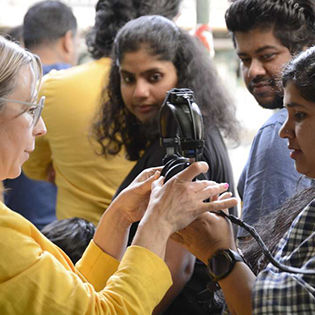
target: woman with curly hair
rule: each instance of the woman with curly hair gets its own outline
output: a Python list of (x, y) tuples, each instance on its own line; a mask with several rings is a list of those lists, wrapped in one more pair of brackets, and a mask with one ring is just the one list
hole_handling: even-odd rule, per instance
[[(117, 155), (113, 158), (105, 159), (95, 154), (95, 149), (89, 141), (89, 132), (94, 113), (99, 103), (99, 98), (103, 85), (107, 81), (111, 64), (110, 53), (115, 36), (120, 28), (128, 21), (143, 14), (159, 14), (172, 18), (177, 15), (181, 0), (156, 1), (152, 0), (135, 0), (131, 1), (119, 0), (99, 0), (96, 5), (96, 12), (95, 23), (87, 37), (87, 45), (93, 60), (79, 65), (66, 70), (51, 72), (46, 76), (40, 91), (40, 95), (46, 95), (46, 104), (43, 114), (49, 133), (37, 141), (37, 145), (29, 160), (24, 166), (25, 174), (34, 179), (54, 181), (58, 189), (57, 195), (56, 214), (58, 219), (77, 217), (83, 218), (97, 225), (102, 214), (107, 208), (115, 192), (124, 178), (134, 166), (134, 162), (127, 161), (123, 154)], [(52, 170), (52, 164), (55, 170), (47, 174), (47, 170)]]
[[(206, 175), (209, 179), (220, 182), (229, 182), (232, 193), (234, 189), (232, 172), (228, 154), (221, 133), (228, 137), (236, 136), (236, 123), (234, 115), (234, 107), (227, 95), (205, 50), (192, 36), (180, 29), (171, 21), (160, 16), (144, 16), (129, 22), (119, 31), (114, 43), (109, 83), (103, 93), (103, 104), (94, 127), (95, 136), (101, 146), (103, 155), (117, 155), (124, 149), (127, 154), (127, 159), (138, 162), (118, 189), (117, 193), (125, 187), (145, 168), (162, 165), (162, 160), (165, 154), (159, 143), (159, 132), (158, 123), (159, 111), (167, 91), (173, 88), (188, 88), (194, 91), (196, 101), (200, 107), (205, 127), (205, 142), (203, 158), (211, 167)], [(206, 273), (201, 272), (199, 278), (195, 267), (195, 272), (190, 282), (181, 293), (182, 299), (177, 298), (169, 309), (170, 313), (195, 313), (209, 312), (209, 299), (208, 294), (200, 294), (206, 287), (208, 279)], [(167, 261), (172, 272), (175, 284), (169, 294), (174, 297), (179, 294), (191, 276), (194, 263), (194, 258), (177, 245), (169, 241), (167, 256)], [(134, 235), (136, 225), (131, 231), (130, 238)], [(233, 207), (230, 212), (235, 213)]]

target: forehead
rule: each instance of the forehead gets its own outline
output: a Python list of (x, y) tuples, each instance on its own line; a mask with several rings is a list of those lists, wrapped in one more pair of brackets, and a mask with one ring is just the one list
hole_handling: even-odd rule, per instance
[(124, 53), (123, 57), (120, 64), (120, 68), (127, 71), (134, 72), (140, 72), (148, 70), (150, 68), (161, 68), (173, 66), (173, 64), (171, 61), (161, 60), (159, 55), (152, 55), (148, 49), (142, 47), (138, 50), (133, 52), (128, 52)]
[(275, 36), (272, 28), (268, 29), (256, 28), (246, 32), (235, 32), (234, 35), (237, 53), (245, 53), (249, 52), (252, 53), (258, 50), (268, 46), (271, 48), (280, 49), (288, 49), (281, 44), (281, 43)]
[(305, 99), (301, 94), (299, 90), (294, 83), (295, 82), (289, 81), (285, 87), (284, 90), (284, 105), (288, 107), (288, 108), (299, 107), (307, 108), (313, 110), (311, 111), (315, 111), (315, 102), (310, 101)]
[(15, 98), (19, 100), (31, 100), (32, 98), (36, 93), (36, 84), (34, 71), (30, 64), (29, 64), (22, 66), (18, 72), (16, 78), (16, 80), (13, 92), (11, 94), (13, 99), (14, 98)]

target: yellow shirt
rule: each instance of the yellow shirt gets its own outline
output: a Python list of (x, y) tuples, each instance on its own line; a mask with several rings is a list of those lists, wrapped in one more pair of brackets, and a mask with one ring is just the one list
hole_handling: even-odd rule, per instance
[(106, 158), (95, 153), (96, 146), (91, 144), (92, 140), (88, 137), (93, 119), (99, 106), (99, 99), (102, 88), (106, 85), (111, 62), (109, 58), (102, 59), (83, 64), (69, 69), (51, 72), (45, 76), (40, 92), (40, 96), (46, 95), (45, 106), (42, 115), (47, 127), (47, 135), (36, 139), (36, 147), (30, 158), (24, 165), (24, 171), (26, 175), (34, 179), (46, 180), (48, 167), (52, 161), (56, 176), (56, 183), (58, 190), (56, 212), (58, 220), (77, 216), (97, 224), (101, 215), (108, 206), (116, 190), (134, 165), (134, 163), (126, 160), (123, 152), (119, 155)]
[(74, 266), (64, 252), (46, 238), (28, 221), (18, 214), (8, 209), (4, 204), (0, 203), (0, 310), (0, 314), (46, 315), (95, 314), (150, 314), (171, 285), (171, 276), (166, 264), (158, 256), (146, 249), (138, 246), (132, 246), (128, 248), (120, 264), (113, 258), (105, 253), (92, 241), (79, 262)]

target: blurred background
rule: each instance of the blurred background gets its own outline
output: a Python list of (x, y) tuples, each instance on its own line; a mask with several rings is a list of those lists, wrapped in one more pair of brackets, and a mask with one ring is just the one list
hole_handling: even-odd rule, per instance
[[(271, 116), (272, 112), (259, 107), (254, 99), (247, 90), (239, 73), (239, 62), (233, 48), (233, 44), (230, 36), (225, 27), (224, 14), (229, 5), (229, 0), (183, 0), (181, 12), (175, 21), (178, 25), (186, 29), (193, 34), (198, 34), (199, 37), (209, 49), (209, 57), (214, 59), (219, 75), (229, 91), (237, 107), (237, 117), (241, 124), (240, 143), (236, 148), (235, 144), (227, 143), (229, 150), (236, 183), (246, 162), (251, 143), (254, 136), (261, 125)], [(80, 63), (84, 62), (88, 60), (85, 44), (84, 37), (89, 27), (93, 25), (94, 21), (96, 0), (63, 0), (63, 2), (72, 7), (78, 22), (79, 31), (81, 36)], [(28, 8), (39, 0), (0, 0), (0, 33), (6, 33), (8, 29), (22, 24), (24, 15)]]

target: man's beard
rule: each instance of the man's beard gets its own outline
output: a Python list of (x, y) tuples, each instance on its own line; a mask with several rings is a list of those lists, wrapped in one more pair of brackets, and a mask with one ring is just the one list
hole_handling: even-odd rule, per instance
[[(248, 88), (250, 92), (255, 98), (259, 105), (267, 109), (272, 109), (283, 108), (283, 92), (280, 84), (277, 79), (273, 78), (267, 79), (263, 77), (260, 76), (255, 78), (249, 83)], [(260, 100), (259, 95), (255, 95), (254, 90), (254, 85), (261, 83), (267, 83), (273, 90), (273, 96), (272, 100), (268, 102), (264, 102), (263, 100)]]
[(280, 95), (280, 93), (276, 93), (272, 102), (264, 103), (260, 102), (259, 105), (264, 108), (268, 109), (272, 109), (283, 108), (283, 95)]

